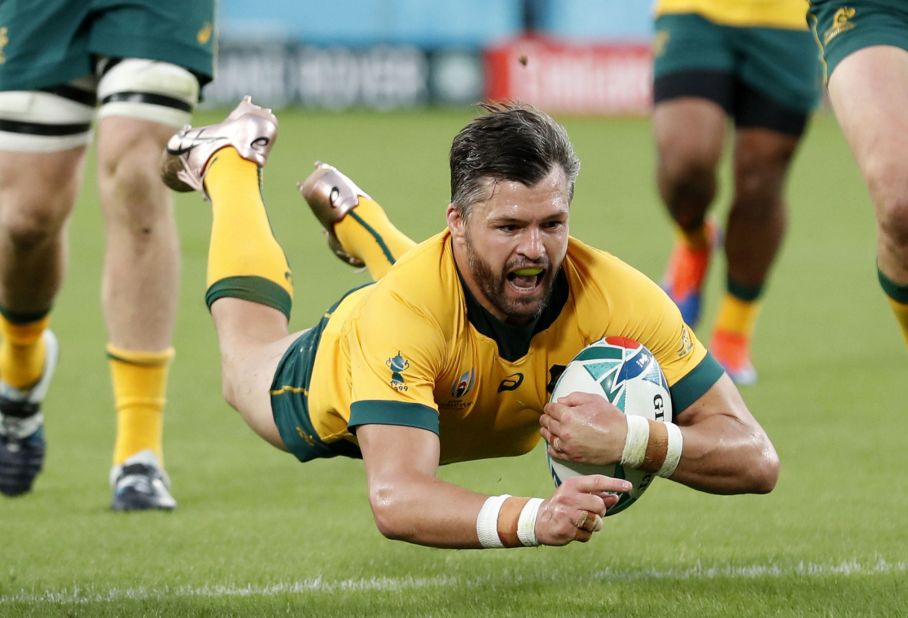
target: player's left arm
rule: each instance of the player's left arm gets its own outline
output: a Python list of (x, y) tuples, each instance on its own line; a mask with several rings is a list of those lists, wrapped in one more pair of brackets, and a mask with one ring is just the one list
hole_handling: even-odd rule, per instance
[[(775, 487), (779, 471), (779, 459), (766, 433), (750, 412), (730, 378), (724, 373), (702, 395), (680, 413), (675, 420), (680, 434), (680, 459), (668, 478), (702, 491), (721, 494), (752, 493), (767, 493)], [(620, 462), (628, 440), (628, 424), (626, 416), (617, 408), (602, 397), (583, 393), (573, 393), (555, 403), (548, 403), (540, 420), (542, 437), (548, 442), (550, 455), (572, 461), (596, 465), (608, 465)], [(657, 460), (651, 471), (655, 472), (663, 462)], [(652, 433), (646, 450), (653, 447)]]
[(723, 494), (746, 493), (768, 493), (774, 488), (778, 479), (780, 464), (778, 456), (767, 434), (748, 409), (737, 388), (727, 374), (723, 374), (704, 394), (677, 416), (675, 421), (680, 428), (683, 439), (682, 453), (677, 468), (669, 478), (699, 490)]

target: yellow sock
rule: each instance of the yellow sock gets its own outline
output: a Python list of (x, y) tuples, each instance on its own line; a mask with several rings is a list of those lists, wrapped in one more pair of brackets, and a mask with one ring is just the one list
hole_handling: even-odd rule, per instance
[(373, 279), (380, 279), (397, 260), (416, 243), (393, 225), (380, 205), (366, 197), (360, 196), (358, 205), (334, 226), (334, 231), (345, 250), (365, 263)]
[(753, 334), (760, 308), (760, 301), (744, 301), (726, 292), (719, 306), (715, 329), (743, 335), (749, 339)]
[(902, 335), (905, 340), (906, 344), (908, 344), (908, 304), (901, 303), (891, 298), (888, 298), (890, 305), (901, 328)]
[(174, 354), (173, 348), (156, 352), (129, 351), (108, 344), (107, 351), (111, 371), (117, 417), (117, 427), (113, 463), (119, 465), (132, 455), (147, 449), (152, 450), (163, 466), (163, 414), (166, 397), (166, 389), (169, 366)]
[(217, 299), (227, 297), (240, 298), (273, 307), (289, 317), (293, 293), (292, 278), (285, 254), (273, 236), (260, 191), (259, 170), (256, 164), (241, 158), (234, 148), (228, 147), (217, 152), (208, 164), (204, 185), (212, 203), (212, 225), (208, 264), (206, 301), (209, 307)]
[(45, 315), (35, 320), (24, 322), (11, 322), (6, 315), (0, 315), (0, 334), (2, 338), (0, 345), (0, 377), (7, 384), (18, 389), (30, 387), (40, 379), (46, 357), (46, 350), (42, 335), (49, 323), (49, 316)]

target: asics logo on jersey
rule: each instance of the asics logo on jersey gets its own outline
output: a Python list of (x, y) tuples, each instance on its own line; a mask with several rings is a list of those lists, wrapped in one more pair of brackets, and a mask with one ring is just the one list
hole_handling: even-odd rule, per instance
[(522, 383), (525, 376), (521, 373), (517, 372), (508, 376), (502, 380), (498, 387), (497, 392), (510, 391), (515, 391)]
[(832, 25), (824, 34), (824, 45), (828, 44), (831, 40), (840, 34), (855, 27), (855, 24), (851, 20), (856, 15), (856, 10), (851, 7), (840, 7), (834, 15)]

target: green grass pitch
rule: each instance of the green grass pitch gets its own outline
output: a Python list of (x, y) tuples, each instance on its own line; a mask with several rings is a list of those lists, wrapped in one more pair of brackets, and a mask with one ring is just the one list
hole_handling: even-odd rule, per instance
[[(180, 308), (166, 419), (166, 461), (180, 506), (173, 514), (111, 514), (107, 482), (114, 424), (99, 298), (103, 232), (93, 181), (86, 183), (70, 227), (71, 266), (52, 321), (62, 344), (62, 361), (46, 405), (49, 453), (44, 472), (28, 497), (0, 500), (0, 616), (182, 615), (442, 616), (663, 615), (903, 615), (908, 605), (908, 484), (901, 472), (906, 463), (905, 349), (875, 279), (873, 213), (861, 178), (832, 117), (821, 113), (814, 121), (789, 177), (790, 230), (767, 294), (753, 353), (761, 382), (742, 392), (774, 441), (784, 465), (778, 488), (769, 496), (709, 496), (660, 479), (633, 508), (606, 521), (606, 528), (587, 545), (502, 551), (442, 551), (386, 541), (373, 526), (360, 462), (339, 459), (302, 465), (259, 440), (221, 399), (216, 340), (203, 300), (210, 212), (196, 194), (176, 198), (184, 262)], [(293, 327), (308, 327), (345, 290), (366, 280), (329, 254), (318, 226), (294, 188), (316, 158), (333, 162), (382, 203), (402, 230), (420, 239), (440, 229), (448, 195), (447, 152), (451, 139), (473, 110), (379, 113), (280, 112), (281, 132), (265, 174), (264, 193), (275, 232), (287, 252), (297, 283)], [(646, 119), (563, 118), (583, 161), (571, 222), (575, 236), (611, 251), (658, 280), (673, 236), (654, 189), (654, 148)], [(442, 477), (483, 492), (546, 496), (553, 491), (541, 449), (523, 457), (455, 465), (442, 469)], [(699, 335), (707, 339), (725, 269), (719, 260), (710, 271), (708, 307)], [(727, 169), (717, 212), (725, 212), (728, 194)], [(222, 113), (199, 113), (197, 124), (215, 121)]]

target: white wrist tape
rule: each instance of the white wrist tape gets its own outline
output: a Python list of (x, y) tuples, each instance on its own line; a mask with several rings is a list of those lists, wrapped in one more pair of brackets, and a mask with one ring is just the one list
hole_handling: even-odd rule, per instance
[(674, 472), (679, 464), (682, 452), (683, 442), (683, 437), (679, 426), (673, 423), (665, 423), (668, 433), (668, 444), (666, 457), (662, 465), (657, 474), (662, 477), (670, 477)]
[(510, 497), (509, 493), (497, 496), (490, 496), (485, 502), (478, 513), (476, 523), (476, 529), (479, 541), (482, 547), (487, 548), (497, 548), (504, 547), (499, 536), (497, 523), (502, 504)]
[(644, 462), (649, 436), (649, 423), (647, 419), (641, 416), (631, 414), (625, 416), (627, 424), (627, 435), (620, 462), (623, 465), (633, 468), (637, 468)]
[(543, 501), (541, 498), (531, 498), (524, 506), (521, 511), (518, 522), (517, 533), (520, 542), (525, 546), (536, 546), (539, 544), (536, 538), (535, 531), (535, 526), (538, 512)]

